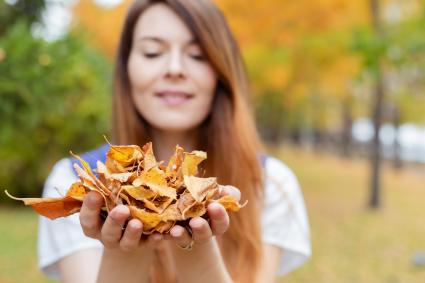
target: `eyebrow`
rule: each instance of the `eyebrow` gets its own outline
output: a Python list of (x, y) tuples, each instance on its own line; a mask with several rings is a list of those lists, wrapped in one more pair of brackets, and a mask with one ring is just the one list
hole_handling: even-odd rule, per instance
[(160, 43), (164, 42), (164, 40), (158, 37), (150, 36), (143, 36), (139, 38), (138, 41), (151, 41), (160, 42)]
[[(138, 41), (154, 41), (159, 43), (163, 43), (167, 42), (163, 39), (159, 37), (151, 36), (143, 36), (139, 37)], [(190, 44), (199, 44), (199, 41), (194, 38), (193, 38), (187, 43)]]

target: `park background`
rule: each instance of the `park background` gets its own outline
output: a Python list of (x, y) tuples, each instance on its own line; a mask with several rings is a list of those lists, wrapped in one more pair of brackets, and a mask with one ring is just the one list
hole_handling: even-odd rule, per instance
[[(253, 103), (259, 129), (271, 153), (279, 157), (294, 170), (301, 184), (310, 218), (313, 256), (309, 263), (284, 278), (280, 282), (425, 282), (425, 4), (424, 0), (215, 0), (228, 19), (241, 47), (250, 77)], [(0, 0), (0, 189), (21, 197), (40, 197), (44, 180), (54, 163), (72, 152), (83, 152), (104, 142), (102, 135), (109, 131), (112, 64), (122, 21), (130, 1), (108, 0)], [(0, 193), (0, 282), (51, 282), (38, 271), (36, 259), (37, 215), (30, 209)]]

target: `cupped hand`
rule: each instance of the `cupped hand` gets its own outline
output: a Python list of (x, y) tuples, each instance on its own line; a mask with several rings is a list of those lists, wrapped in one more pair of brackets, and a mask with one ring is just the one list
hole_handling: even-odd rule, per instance
[[(110, 211), (105, 221), (101, 220), (100, 215), (103, 199), (101, 195), (94, 191), (88, 193), (83, 202), (80, 213), (80, 221), (84, 234), (89, 237), (100, 240), (107, 249), (119, 249), (123, 251), (131, 251), (137, 248), (143, 244), (151, 248), (155, 248), (161, 243), (164, 238), (172, 241), (179, 246), (190, 251), (193, 245), (199, 245), (210, 241), (213, 236), (218, 236), (226, 232), (229, 226), (229, 216), (226, 210), (221, 204), (213, 202), (208, 205), (207, 210), (209, 221), (201, 217), (194, 217), (189, 222), (190, 231), (179, 225), (175, 225), (168, 234), (162, 235), (156, 232), (150, 235), (145, 239), (142, 240), (143, 223), (137, 219), (130, 219), (130, 212), (128, 207), (124, 205), (118, 205)], [(234, 196), (239, 202), (241, 195), (239, 189), (232, 186), (219, 186), (219, 192), (220, 196), (229, 195)]]
[[(219, 236), (225, 233), (229, 227), (230, 222), (228, 213), (221, 204), (213, 202), (208, 205), (207, 210), (209, 221), (201, 217), (194, 217), (189, 222), (190, 231), (179, 225), (176, 225), (170, 230), (169, 235), (166, 235), (166, 239), (170, 240), (185, 250), (191, 250), (193, 246), (201, 245), (210, 241), (213, 236)], [(240, 190), (235, 187), (227, 185), (229, 186), (219, 186), (220, 196), (229, 195), (233, 196), (240, 202), (241, 195)]]
[(154, 248), (163, 238), (161, 234), (157, 233), (148, 236), (147, 239), (142, 240), (143, 223), (137, 219), (132, 219), (127, 222), (130, 217), (130, 212), (128, 207), (124, 205), (119, 205), (113, 208), (109, 213), (105, 221), (102, 221), (100, 217), (101, 208), (103, 204), (103, 199), (101, 195), (94, 191), (90, 191), (84, 199), (80, 212), (80, 221), (84, 234), (89, 237), (100, 240), (106, 249), (119, 249), (123, 251), (132, 251), (143, 244), (149, 247)]

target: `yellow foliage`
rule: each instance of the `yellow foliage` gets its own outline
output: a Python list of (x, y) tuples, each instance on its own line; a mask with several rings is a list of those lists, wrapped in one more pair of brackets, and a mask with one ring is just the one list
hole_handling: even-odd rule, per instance
[(73, 10), (74, 14), (74, 26), (82, 28), (90, 34), (94, 45), (104, 52), (111, 61), (115, 55), (123, 22), (128, 8), (132, 1), (126, 0), (122, 1), (122, 3), (112, 8), (104, 8), (94, 3), (94, 1), (82, 0), (75, 5)]
[[(252, 88), (257, 96), (268, 90), (285, 93), (282, 97), (282, 103), (288, 110), (292, 109), (309, 100), (312, 89), (320, 88), (324, 99), (335, 100), (341, 99), (348, 94), (348, 86), (360, 68), (360, 64), (357, 59), (348, 56), (346, 47), (352, 27), (368, 24), (370, 15), (367, 1), (337, 0), (300, 0), (296, 1), (284, 0), (250, 0), (248, 5), (246, 0), (213, 0), (224, 13), (244, 53), (251, 79)], [(96, 5), (93, 1), (82, 0), (76, 5), (74, 10), (77, 24), (92, 34), (94, 44), (104, 51), (111, 60), (115, 53), (125, 13), (132, 1), (125, 0), (119, 5), (111, 9), (106, 9)]]
[(368, 10), (367, 1), (333, 0), (301, 0), (297, 1), (283, 0), (251, 0), (248, 6), (245, 0), (215, 0), (229, 20), (231, 26), (243, 45), (262, 41), (266, 44), (293, 44), (298, 39), (306, 34), (326, 32), (330, 30), (338, 29), (342, 29), (367, 22), (369, 17)]

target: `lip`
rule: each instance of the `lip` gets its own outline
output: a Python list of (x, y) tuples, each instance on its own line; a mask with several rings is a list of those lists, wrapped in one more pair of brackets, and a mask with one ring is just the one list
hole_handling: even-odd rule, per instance
[(194, 95), (188, 92), (179, 90), (162, 90), (155, 93), (155, 96), (162, 100), (165, 104), (172, 106), (176, 106), (184, 104), (194, 97)]

